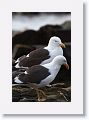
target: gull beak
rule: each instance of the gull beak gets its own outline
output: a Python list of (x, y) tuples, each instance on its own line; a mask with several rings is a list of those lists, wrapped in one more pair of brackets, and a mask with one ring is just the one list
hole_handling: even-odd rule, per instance
[(63, 48), (65, 48), (65, 44), (61, 43), (59, 46)]
[(65, 69), (69, 70), (69, 66), (66, 62), (65, 64), (62, 64), (67, 68)]

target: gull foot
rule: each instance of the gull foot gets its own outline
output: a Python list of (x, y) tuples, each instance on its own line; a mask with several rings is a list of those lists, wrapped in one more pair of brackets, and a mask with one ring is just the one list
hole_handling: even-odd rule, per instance
[(40, 102), (45, 101), (47, 98), (46, 94), (41, 90), (37, 90), (38, 100)]

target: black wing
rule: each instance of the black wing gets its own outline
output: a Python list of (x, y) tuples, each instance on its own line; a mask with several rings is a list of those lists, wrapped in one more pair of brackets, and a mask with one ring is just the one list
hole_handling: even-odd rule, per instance
[(49, 53), (49, 51), (45, 49), (41, 48), (36, 50), (35, 50), (30, 53), (29, 52), (29, 57), (26, 57), (21, 60), (20, 59), (19, 66), (22, 67), (22, 66), (25, 67), (31, 67), (31, 66), (39, 64), (43, 61), (50, 58)]
[(19, 75), (19, 80), (23, 82), (24, 83), (35, 83), (39, 84), (41, 81), (42, 80), (46, 78), (46, 77), (50, 75), (50, 73), (48, 69), (40, 65), (36, 65), (34, 66), (30, 67), (32, 68), (27, 68), (29, 69), (25, 71), (29, 74), (25, 74), (25, 73)]

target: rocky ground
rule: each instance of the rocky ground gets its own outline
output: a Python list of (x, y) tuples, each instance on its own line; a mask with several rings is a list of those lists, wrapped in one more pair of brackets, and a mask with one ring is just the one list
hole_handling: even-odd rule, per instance
[[(70, 102), (71, 100), (71, 89), (70, 87), (66, 87), (66, 84), (62, 83), (59, 83), (55, 84), (51, 85), (53, 86), (41, 88), (41, 90), (43, 90), (47, 97), (44, 101), (45, 102)], [(12, 101), (15, 102), (38, 102), (37, 94), (36, 91), (27, 85), (15, 85), (17, 86), (13, 86), (12, 89)]]

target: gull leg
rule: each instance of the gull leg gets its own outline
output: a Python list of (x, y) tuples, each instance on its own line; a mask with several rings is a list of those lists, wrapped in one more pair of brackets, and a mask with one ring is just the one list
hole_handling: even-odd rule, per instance
[(27, 85), (29, 85), (29, 87), (30, 87), (35, 90), (36, 90), (39, 103), (41, 101), (45, 101), (47, 98), (46, 94), (45, 94), (42, 89), (41, 91), (37, 85), (32, 83), (31, 85), (31, 83)]
[(38, 98), (38, 100), (39, 102), (44, 101), (48, 98), (47, 97), (46, 95), (42, 90), (36, 89), (37, 94)]

